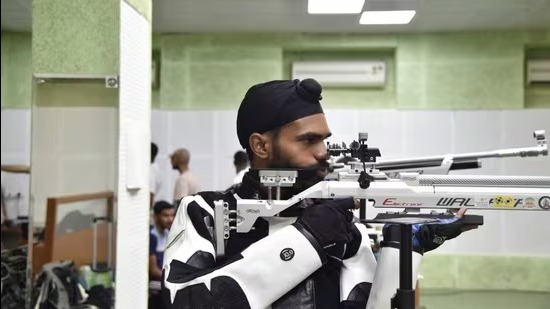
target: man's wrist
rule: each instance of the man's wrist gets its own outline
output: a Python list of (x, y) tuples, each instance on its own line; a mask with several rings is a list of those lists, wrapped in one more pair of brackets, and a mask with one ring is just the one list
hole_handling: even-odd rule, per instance
[(318, 253), (320, 258), (323, 265), (327, 262), (327, 258), (326, 254), (318, 240), (307, 229), (301, 223), (297, 222), (296, 222), (292, 224), (299, 232), (303, 234), (306, 239), (310, 242), (313, 247), (317, 252)]

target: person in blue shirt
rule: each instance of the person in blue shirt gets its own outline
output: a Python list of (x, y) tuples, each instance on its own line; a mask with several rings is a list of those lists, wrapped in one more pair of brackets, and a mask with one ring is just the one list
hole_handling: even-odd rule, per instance
[(174, 219), (175, 211), (173, 205), (165, 201), (160, 201), (154, 204), (154, 219), (155, 223), (150, 232), (149, 259), (149, 274), (150, 280), (162, 280), (162, 270), (164, 253), (167, 239), (170, 227)]

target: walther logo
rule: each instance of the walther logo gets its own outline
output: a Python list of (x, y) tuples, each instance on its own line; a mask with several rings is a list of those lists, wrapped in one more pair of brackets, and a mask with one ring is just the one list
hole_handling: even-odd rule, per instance
[(475, 206), (475, 205), (471, 203), (471, 198), (440, 198), (438, 202), (437, 201), (437, 206)]
[(246, 213), (260, 213), (260, 210), (258, 209), (246, 209)]
[[(512, 208), (522, 204), (523, 199), (515, 199), (511, 197), (505, 197), (497, 196), (497, 197), (489, 199), (488, 205), (499, 207), (508, 207)], [(472, 198), (440, 198), (436, 206), (468, 206), (475, 207), (475, 204), (471, 203)]]

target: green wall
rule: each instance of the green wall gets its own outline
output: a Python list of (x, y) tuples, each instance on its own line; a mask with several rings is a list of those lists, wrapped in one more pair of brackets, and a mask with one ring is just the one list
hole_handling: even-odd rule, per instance
[(522, 33), (488, 32), (471, 34), (470, 33), (413, 35), (400, 35), (397, 51), (398, 83), (397, 101), (400, 108), (520, 108), (524, 107), (523, 58), (524, 42)]
[(153, 100), (154, 107), (166, 109), (236, 109), (248, 87), (255, 83), (271, 79), (289, 78), (288, 63), (294, 59), (325, 59), (329, 60), (340, 59), (347, 54), (371, 56), (382, 53), (388, 59), (389, 82), (385, 90), (329, 89), (324, 93), (324, 104), (334, 108), (472, 109), (519, 109), (525, 107), (550, 107), (547, 85), (533, 91), (524, 86), (524, 51), (533, 46), (550, 48), (550, 30), (533, 31), (508, 31), (383, 35), (326, 35), (292, 34), (238, 35), (233, 34), (171, 35), (160, 35), (155, 38), (155, 47), (161, 51), (161, 76), (160, 87)]
[(42, 0), (33, 2), (33, 38), (32, 42), (33, 54), (33, 73), (78, 74), (111, 74), (118, 75), (119, 55), (120, 2), (111, 0)]
[(1, 108), (29, 108), (31, 103), (32, 82), (31, 45), (31, 35), (27, 33), (1, 32)]
[[(33, 73), (44, 74), (79, 75), (83, 76), (96, 75), (118, 75), (119, 71), (120, 17), (120, 1), (106, 0), (89, 1), (85, 0), (42, 0), (33, 2), (33, 14), (32, 50)], [(58, 78), (48, 80), (44, 83), (37, 85), (34, 99), (36, 106), (63, 106), (70, 107), (93, 106), (107, 106), (116, 107), (118, 103), (118, 89), (106, 89), (102, 78), (84, 80), (71, 78), (63, 80)], [(137, 6), (147, 11), (146, 1), (132, 1)]]
[[(539, 52), (533, 54), (545, 57), (550, 53), (550, 30), (531, 31), (463, 32), (459, 33), (376, 35), (236, 34), (154, 35), (153, 48), (160, 51), (160, 87), (153, 90), (153, 104), (154, 108), (182, 110), (236, 109), (248, 87), (255, 83), (271, 79), (289, 78), (289, 64), (294, 59), (335, 59), (368, 57), (388, 60), (388, 83), (385, 89), (325, 89), (324, 104), (331, 108), (474, 109), (488, 109), (538, 107), (550, 107), (550, 85), (524, 86), (524, 60), (527, 49), (536, 48)], [(118, 31), (111, 22), (110, 28), (105, 26), (68, 38), (66, 34), (48, 41), (48, 31), (35, 25), (42, 35), (32, 46), (43, 48), (44, 52), (36, 51), (34, 72), (79, 73), (83, 72), (110, 74), (118, 70), (118, 38)], [(30, 73), (30, 36), (26, 34), (2, 32), (2, 107), (30, 107), (30, 84), (24, 81)], [(77, 43), (91, 51), (86, 56), (79, 52), (73, 55), (69, 52)], [(118, 14), (118, 7), (113, 6), (108, 15), (111, 20)], [(93, 31), (112, 34), (106, 42), (101, 35), (93, 35)], [(43, 27), (52, 30), (57, 23)], [(74, 21), (65, 20), (59, 24), (67, 24)], [(54, 41), (65, 43), (52, 46)]]
[(423, 288), (444, 289), (487, 290), (508, 290), (531, 291), (550, 292), (550, 280), (548, 276), (550, 272), (550, 258), (546, 257), (504, 256), (452, 255), (441, 255), (428, 253), (423, 257), (420, 272), (423, 278), (420, 283)]

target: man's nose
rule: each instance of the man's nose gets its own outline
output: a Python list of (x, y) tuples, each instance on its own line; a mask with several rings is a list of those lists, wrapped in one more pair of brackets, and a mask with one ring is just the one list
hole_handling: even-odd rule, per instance
[(318, 160), (327, 160), (329, 156), (328, 154), (328, 150), (326, 146), (322, 141), (316, 148), (315, 151), (315, 158)]

